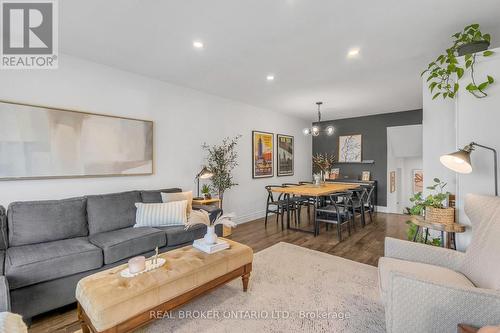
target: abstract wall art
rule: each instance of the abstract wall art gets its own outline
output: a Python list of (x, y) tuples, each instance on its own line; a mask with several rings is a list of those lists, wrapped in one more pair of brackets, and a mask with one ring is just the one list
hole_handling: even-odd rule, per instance
[(362, 162), (362, 137), (361, 133), (356, 135), (339, 136), (339, 141), (338, 148), (339, 146), (338, 162), (343, 163)]
[(149, 121), (37, 106), (7, 102), (0, 102), (0, 180), (89, 177), (137, 175), (149, 175), (153, 173), (154, 164), (153, 151), (153, 122)]

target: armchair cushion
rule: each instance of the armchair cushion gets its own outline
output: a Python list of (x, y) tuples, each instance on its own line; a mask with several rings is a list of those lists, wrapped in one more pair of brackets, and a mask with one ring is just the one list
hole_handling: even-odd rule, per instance
[(479, 327), (500, 323), (500, 291), (490, 290), (463, 285), (453, 284), (446, 284), (403, 273), (392, 273), (389, 301), (386, 307), (386, 322), (387, 332), (415, 332), (438, 333), (456, 333), (457, 323), (465, 323), (472, 326)]
[(379, 259), (378, 267), (379, 277), (379, 286), (383, 301), (385, 302), (391, 286), (392, 273), (397, 272), (403, 273), (409, 275), (430, 281), (447, 285), (457, 285), (461, 286), (474, 287), (474, 285), (462, 274), (447, 268), (421, 263), (408, 261), (385, 257)]
[(476, 286), (483, 288), (500, 290), (500, 266), (498, 262), (498, 255), (500, 252), (500, 243), (499, 239), (500, 233), (500, 197), (470, 194), (466, 196), (465, 205), (465, 212), (472, 222), (473, 228), (472, 240), (467, 250), (462, 266), (460, 270), (470, 278)]

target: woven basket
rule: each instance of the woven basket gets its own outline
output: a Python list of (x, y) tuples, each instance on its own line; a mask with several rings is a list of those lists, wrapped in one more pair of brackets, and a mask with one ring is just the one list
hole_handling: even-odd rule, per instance
[(425, 210), (425, 218), (426, 222), (433, 223), (449, 224), (453, 224), (455, 221), (455, 209), (450, 207), (446, 208), (441, 208), (427, 207)]

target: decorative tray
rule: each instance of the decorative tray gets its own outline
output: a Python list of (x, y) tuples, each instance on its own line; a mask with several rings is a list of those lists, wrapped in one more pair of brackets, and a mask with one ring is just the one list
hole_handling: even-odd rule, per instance
[(142, 271), (135, 273), (130, 273), (128, 267), (122, 270), (121, 269), (120, 275), (123, 277), (127, 278), (131, 278), (144, 273), (147, 272), (154, 270), (162, 266), (167, 262), (164, 258), (157, 258), (157, 263), (153, 265), (153, 259), (149, 259), (145, 261), (146, 268)]

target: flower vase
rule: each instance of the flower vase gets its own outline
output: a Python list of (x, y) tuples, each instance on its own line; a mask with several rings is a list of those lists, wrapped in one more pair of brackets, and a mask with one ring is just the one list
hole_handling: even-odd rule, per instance
[(204, 239), (205, 243), (210, 245), (216, 243), (218, 238), (217, 234), (215, 232), (215, 226), (207, 226), (207, 231), (204, 237)]

